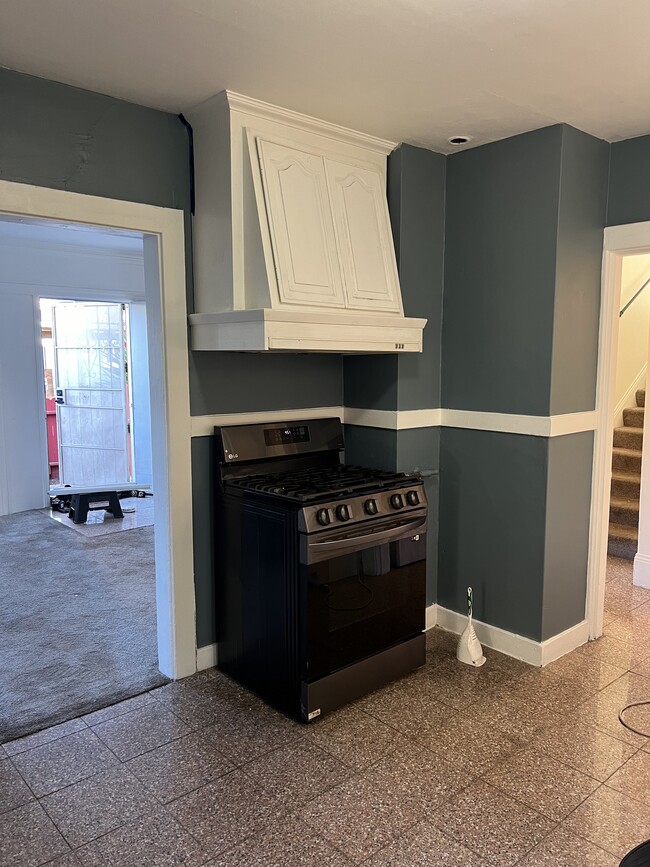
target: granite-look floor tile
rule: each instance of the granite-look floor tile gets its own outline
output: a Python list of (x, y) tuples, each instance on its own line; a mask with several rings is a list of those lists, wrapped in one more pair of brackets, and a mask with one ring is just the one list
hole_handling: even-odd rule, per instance
[(552, 830), (556, 823), (512, 799), (499, 790), (485, 783), (477, 782), (450, 799), (431, 819), (438, 828), (479, 855), (487, 867), (511, 867)]
[(650, 806), (650, 754), (642, 750), (633, 756), (606, 781), (606, 785)]
[(560, 821), (599, 787), (599, 782), (554, 759), (531, 750), (524, 750), (495, 767), (484, 776), (484, 781), (491, 784), (520, 802), (553, 820)]
[(162, 808), (161, 813), (155, 816), (141, 817), (113, 831), (77, 850), (77, 855), (85, 867), (181, 867), (202, 867), (209, 858), (209, 854), (202, 845)]
[(421, 680), (425, 689), (429, 689), (432, 697), (456, 710), (462, 710), (470, 705), (487, 691), (510, 680), (510, 675), (497, 665), (490, 665), (486, 662), (484, 666), (475, 668), (465, 665), (454, 657), (442, 661), (436, 665), (430, 664), (419, 670), (412, 676)]
[(362, 770), (379, 760), (382, 756), (396, 747), (401, 736), (396, 730), (356, 707), (347, 707), (309, 726), (309, 735), (318, 745), (353, 769)]
[(390, 844), (378, 854), (364, 863), (364, 867), (425, 867), (484, 867), (480, 857), (447, 836), (427, 822), (420, 822)]
[(543, 706), (533, 704), (517, 696), (513, 696), (503, 690), (494, 690), (462, 712), (464, 716), (477, 722), (480, 726), (497, 729), (518, 740), (528, 741), (544, 729), (561, 725), (565, 720), (565, 716)]
[(297, 812), (297, 816), (332, 845), (354, 861), (359, 862), (375, 854), (416, 821), (420, 815), (399, 797), (383, 789), (364, 777), (354, 777), (310, 802)]
[(40, 805), (36, 803), (31, 803), (0, 815), (0, 863), (5, 867), (33, 867), (43, 864), (64, 852), (69, 852), (69, 848), (65, 841)]
[(269, 753), (241, 767), (256, 785), (287, 805), (303, 803), (349, 778), (352, 773), (351, 769), (308, 738)]
[(442, 724), (434, 734), (423, 734), (418, 739), (423, 745), (449, 762), (463, 767), (471, 775), (479, 776), (487, 771), (495, 762), (504, 760), (525, 745), (521, 740), (505, 733), (499, 729), (485, 726), (481, 720), (473, 718), (470, 714), (464, 712)]
[(562, 825), (553, 831), (540, 843), (519, 863), (518, 867), (618, 867), (619, 859), (588, 841), (574, 834)]
[[(637, 746), (641, 746), (645, 743), (645, 739), (625, 728), (619, 720), (619, 712), (627, 705), (633, 702), (645, 700), (650, 694), (650, 679), (628, 672), (576, 708), (576, 713), (582, 720), (615, 737)], [(633, 725), (639, 717), (639, 712), (634, 710), (626, 714), (626, 720)]]
[(577, 718), (564, 726), (544, 731), (532, 744), (533, 749), (546, 754), (602, 782), (624, 764), (637, 748), (630, 745), (608, 734), (582, 722)]
[(650, 678), (650, 658), (647, 658), (635, 664), (632, 668), (633, 673), (641, 675), (645, 677)]
[(604, 628), (604, 635), (619, 643), (632, 647), (646, 658), (650, 650), (650, 632), (649, 627), (650, 619), (643, 605), (642, 609), (635, 609), (626, 616), (619, 616), (607, 624)]
[(632, 582), (632, 575), (626, 580), (620, 579), (616, 579), (612, 581), (606, 582), (605, 595), (605, 610), (621, 615), (626, 614), (639, 607), (648, 601), (648, 590), (635, 586)]
[(86, 729), (86, 725), (82, 719), (77, 718), (20, 738), (6, 743), (3, 746), (6, 753), (10, 757), (66, 736)]
[(125, 761), (190, 733), (191, 728), (172, 713), (153, 703), (141, 709), (130, 712), (97, 725), (92, 730), (121, 760)]
[(115, 766), (119, 763), (114, 755), (96, 736), (90, 729), (85, 726), (83, 730), (14, 756), (12, 760), (23, 778), (38, 798)]
[(411, 677), (390, 688), (375, 692), (358, 703), (358, 707), (372, 716), (391, 726), (407, 736), (415, 736), (423, 733), (434, 734), (441, 723), (455, 716), (457, 712), (448, 706), (436, 700), (437, 693), (433, 690), (430, 683), (423, 679)]
[(273, 820), (277, 821), (286, 812), (280, 803), (259, 788), (241, 770), (237, 770), (171, 803), (168, 808), (174, 817), (204, 845), (215, 856), (245, 839)]
[(466, 768), (448, 762), (438, 755), (415, 743), (407, 742), (383, 758), (363, 774), (363, 778), (380, 788), (396, 796), (415, 811), (427, 815), (448, 797), (473, 781)]
[(627, 670), (646, 659), (650, 658), (650, 651), (644, 647), (633, 643), (629, 644), (616, 641), (608, 635), (604, 635), (577, 648), (576, 653), (584, 654), (588, 657), (597, 658), (616, 666)]
[(585, 682), (597, 690), (601, 690), (615, 681), (625, 673), (626, 669), (611, 664), (601, 659), (586, 656), (573, 651), (557, 660), (546, 667), (547, 671), (559, 675), (569, 681), (577, 680)]
[(34, 799), (33, 794), (20, 775), (8, 758), (0, 758), (0, 813), (3, 813), (25, 804)]
[(192, 791), (232, 771), (235, 766), (218, 751), (213, 740), (205, 736), (201, 730), (171, 742), (131, 760), (127, 764), (129, 769), (161, 803), (166, 803)]
[(58, 791), (42, 799), (42, 805), (72, 848), (76, 848), (142, 815), (157, 810), (158, 803), (125, 767), (121, 766), (99, 774)]
[(255, 704), (253, 707), (239, 710), (232, 715), (219, 715), (212, 724), (202, 729), (203, 734), (212, 741), (218, 750), (232, 762), (237, 765), (242, 765), (271, 751), (305, 737), (307, 732), (303, 725), (262, 704)]
[(56, 858), (52, 861), (48, 861), (45, 867), (82, 867), (82, 863), (73, 852)]
[(226, 678), (221, 677), (196, 675), (185, 680), (170, 683), (156, 689), (151, 694), (159, 704), (186, 722), (193, 728), (209, 725), (220, 719), (231, 718), (249, 706), (264, 707), (262, 701)]
[(525, 701), (532, 707), (537, 707), (544, 710), (565, 715), (573, 712), (578, 705), (585, 701), (597, 692), (599, 688), (597, 684), (586, 680), (567, 679), (546, 669), (535, 669), (529, 673), (517, 679), (508, 693), (513, 697)]
[(601, 848), (620, 858), (633, 848), (650, 837), (650, 807), (606, 786), (602, 786), (568, 817), (565, 823), (568, 828), (578, 835), (587, 839)]
[(146, 692), (141, 694), (85, 715), (81, 718), (88, 726), (92, 726), (129, 712), (147, 706), (155, 700), (149, 692)]
[(305, 825), (295, 818), (286, 818), (278, 822), (273, 822), (249, 839), (207, 863), (206, 867), (275, 867), (305, 867), (311, 865), (322, 867), (352, 867), (352, 863), (341, 853), (337, 851)]

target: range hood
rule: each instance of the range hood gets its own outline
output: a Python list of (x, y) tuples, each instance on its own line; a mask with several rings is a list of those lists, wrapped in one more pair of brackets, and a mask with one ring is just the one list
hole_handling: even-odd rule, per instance
[(395, 144), (226, 91), (187, 114), (194, 131), (196, 186), (196, 214), (194, 223), (195, 313), (189, 316), (194, 350), (374, 353), (421, 352), (424, 320), (404, 316), (386, 198), (386, 159)]

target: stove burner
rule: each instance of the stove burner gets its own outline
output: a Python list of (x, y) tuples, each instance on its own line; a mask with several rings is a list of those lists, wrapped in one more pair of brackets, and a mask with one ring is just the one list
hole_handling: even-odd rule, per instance
[(253, 475), (229, 480), (229, 484), (244, 490), (269, 494), (301, 502), (357, 494), (367, 491), (396, 488), (413, 484), (413, 477), (407, 474), (348, 465), (338, 465), (330, 467), (306, 469), (275, 474)]

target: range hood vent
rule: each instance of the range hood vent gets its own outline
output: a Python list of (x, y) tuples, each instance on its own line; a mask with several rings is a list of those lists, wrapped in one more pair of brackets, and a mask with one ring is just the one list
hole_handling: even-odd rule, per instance
[(425, 320), (404, 317), (386, 198), (386, 159), (395, 144), (225, 91), (187, 115), (194, 128), (196, 180), (195, 257), (195, 313), (190, 316), (193, 350), (377, 353), (421, 352)]

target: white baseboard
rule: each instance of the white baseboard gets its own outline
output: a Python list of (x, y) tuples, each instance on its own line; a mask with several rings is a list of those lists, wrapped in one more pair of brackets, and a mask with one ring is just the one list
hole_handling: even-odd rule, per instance
[(199, 671), (211, 668), (217, 665), (217, 643), (197, 648), (196, 657), (196, 665), (197, 671)]
[(650, 589), (650, 556), (641, 553), (637, 553), (634, 558), (633, 577), (633, 585)]
[(427, 606), (425, 612), (425, 630), (429, 630), (437, 625), (437, 614), (438, 608), (437, 604), (432, 604)]
[[(484, 646), (526, 662), (531, 665), (539, 667), (546, 665), (588, 641), (589, 630), (588, 621), (584, 620), (565, 631), (542, 642), (538, 642), (526, 637), (474, 619), (473, 623), (477, 637)], [(429, 629), (436, 625), (445, 630), (459, 635), (467, 623), (467, 616), (438, 605), (431, 605), (426, 608), (426, 628)]]

